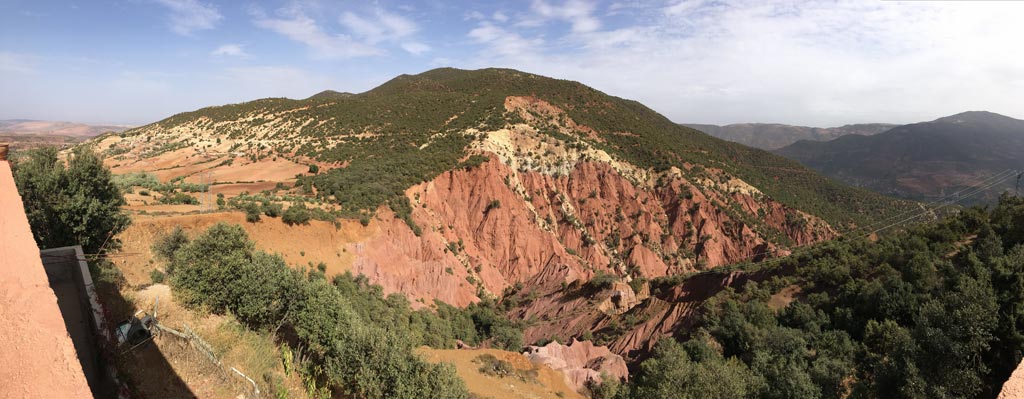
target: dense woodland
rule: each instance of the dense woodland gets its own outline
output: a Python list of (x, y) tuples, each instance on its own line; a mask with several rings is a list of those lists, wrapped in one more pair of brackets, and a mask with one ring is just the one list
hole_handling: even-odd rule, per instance
[[(750, 282), (738, 290), (727, 290), (705, 303), (699, 324), (693, 331), (679, 331), (679, 340), (663, 340), (627, 387), (607, 386), (597, 390), (601, 397), (644, 398), (707, 398), (730, 397), (778, 398), (992, 398), (1022, 358), (1024, 339), (1024, 198), (1004, 196), (997, 207), (968, 209), (941, 222), (882, 237), (878, 242), (863, 240), (829, 242), (767, 266), (781, 274), (760, 284)], [(777, 311), (767, 305), (772, 294), (795, 284), (801, 291), (794, 302)]]

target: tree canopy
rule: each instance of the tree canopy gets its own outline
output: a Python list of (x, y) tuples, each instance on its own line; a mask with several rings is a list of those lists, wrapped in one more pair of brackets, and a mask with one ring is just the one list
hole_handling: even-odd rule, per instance
[[(876, 243), (865, 239), (833, 241), (793, 255), (761, 269), (773, 276), (761, 282), (750, 281), (736, 289), (727, 289), (703, 304), (697, 323), (689, 330), (679, 332), (681, 343), (671, 338), (661, 340), (649, 359), (643, 361), (635, 378), (616, 392), (619, 398), (720, 398), (725, 397), (784, 398), (993, 398), (1023, 357), (1024, 344), (1024, 199), (1005, 195), (994, 209), (969, 208), (940, 222), (881, 237)], [(782, 308), (769, 306), (770, 298), (795, 287), (798, 292), (792, 302)]]
[(125, 202), (120, 189), (112, 180), (111, 173), (88, 146), (77, 147), (70, 155), (66, 165), (59, 157), (56, 148), (46, 147), (29, 151), (24, 158), (14, 164), (14, 175), (35, 239), (40, 248), (50, 248), (75, 245), (81, 245), (85, 253), (97, 253), (101, 248), (110, 249), (119, 245), (115, 236), (128, 226), (130, 219), (121, 209)]

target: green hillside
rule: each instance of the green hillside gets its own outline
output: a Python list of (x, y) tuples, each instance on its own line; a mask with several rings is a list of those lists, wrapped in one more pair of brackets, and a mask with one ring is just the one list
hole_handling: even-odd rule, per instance
[[(403, 75), (365, 93), (348, 96), (322, 93), (305, 100), (269, 99), (203, 109), (178, 115), (127, 133), (134, 134), (188, 124), (236, 138), (245, 138), (255, 126), (273, 129), (269, 153), (302, 155), (348, 167), (333, 169), (316, 177), (315, 184), (321, 195), (336, 200), (351, 211), (371, 210), (388, 201), (401, 214), (403, 190), (456, 166), (465, 155), (465, 147), (482, 132), (498, 129), (520, 121), (517, 114), (504, 112), (504, 102), (507, 96), (533, 96), (563, 109), (577, 123), (595, 130), (597, 137), (561, 137), (568, 142), (582, 140), (635, 165), (659, 171), (688, 163), (722, 170), (749, 183), (776, 200), (821, 217), (838, 228), (865, 223), (885, 211), (902, 209), (908, 204), (836, 183), (780, 156), (721, 140), (676, 124), (638, 102), (614, 97), (572, 81), (554, 79), (507, 69), (489, 69), (470, 71), (445, 68), (414, 75)], [(286, 119), (264, 119), (261, 115), (279, 114), (288, 111)], [(540, 131), (557, 136), (561, 133), (544, 126), (536, 126)]]
[[(900, 126), (883, 133), (871, 136), (850, 135), (826, 142), (802, 141), (775, 151), (779, 154), (799, 161), (811, 168), (847, 183), (886, 194), (916, 200), (933, 200), (986, 183), (986, 179), (1009, 169), (1024, 170), (1024, 121), (993, 113), (976, 111), (962, 113), (928, 122)], [(987, 191), (962, 202), (967, 203), (993, 203), (1002, 191), (1013, 188), (1015, 182), (1012, 175)]]

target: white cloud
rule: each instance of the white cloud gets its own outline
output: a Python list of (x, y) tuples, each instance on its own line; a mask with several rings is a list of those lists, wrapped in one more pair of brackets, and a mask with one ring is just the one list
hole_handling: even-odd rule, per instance
[(493, 19), (498, 22), (506, 22), (510, 19), (509, 18), (506, 14), (500, 11), (495, 11), (497, 12), (493, 13), (492, 18)]
[(304, 12), (301, 4), (278, 10), (278, 17), (268, 17), (260, 10), (253, 11), (256, 25), (276, 32), (306, 45), (311, 49), (313, 57), (324, 59), (341, 59), (383, 55), (388, 52), (382, 47), (386, 44), (396, 46), (413, 55), (420, 55), (432, 49), (429, 45), (414, 39), (414, 34), (419, 30), (419, 26), (409, 18), (378, 8), (369, 13), (362, 15), (350, 11), (342, 12), (337, 22), (347, 30), (348, 34), (329, 34), (326, 28)]
[(215, 6), (203, 3), (196, 0), (154, 0), (158, 3), (170, 9), (169, 25), (172, 31), (180, 35), (189, 36), (195, 31), (213, 29), (218, 22), (223, 18)]
[(597, 30), (601, 27), (601, 21), (593, 15), (596, 7), (594, 3), (584, 0), (568, 0), (560, 5), (553, 5), (544, 0), (534, 0), (531, 5), (531, 10), (543, 19), (550, 19), (563, 20), (571, 23), (573, 32), (589, 32)]
[(521, 23), (497, 26), (483, 21), (467, 33), (470, 40), (485, 46), (481, 53), (463, 62), (462, 67), (505, 66), (548, 75), (578, 80), (615, 95), (637, 99), (678, 121), (720, 123), (759, 121), (827, 125), (873, 121), (902, 123), (925, 120), (970, 109), (986, 109), (1020, 117), (1019, 105), (1024, 103), (1024, 52), (1015, 51), (1024, 32), (1024, 3), (928, 2), (864, 2), (821, 0), (806, 2), (779, 0), (671, 1), (658, 12), (644, 12), (633, 25), (602, 30), (599, 22), (585, 22), (595, 10), (581, 1), (567, 1), (558, 6), (538, 0), (530, 8), (543, 21), (564, 20), (573, 24), (572, 31), (558, 37), (545, 37)]
[(405, 42), (400, 45), (403, 49), (411, 54), (416, 55), (420, 55), (425, 53), (431, 50), (430, 46), (423, 43), (412, 41), (414, 42)]
[(364, 17), (351, 12), (344, 12), (338, 21), (355, 35), (363, 38), (373, 45), (383, 41), (391, 41), (403, 38), (415, 33), (418, 29), (417, 25), (410, 20), (397, 14), (390, 13), (381, 9), (377, 9), (371, 16)]
[(338, 59), (378, 55), (383, 54), (382, 50), (355, 40), (349, 35), (327, 33), (317, 22), (298, 9), (283, 9), (278, 13), (283, 14), (278, 18), (268, 17), (256, 11), (255, 25), (268, 29), (283, 35), (294, 41), (301, 43), (309, 47), (314, 58), (329, 59)]
[(235, 57), (246, 58), (250, 55), (245, 52), (241, 45), (235, 44), (225, 44), (218, 47), (211, 52), (211, 56), (228, 56)]
[(544, 42), (540, 38), (529, 39), (488, 22), (483, 22), (467, 34), (475, 43), (487, 45), (487, 55), (502, 57), (514, 57), (520, 59), (524, 59), (537, 52)]

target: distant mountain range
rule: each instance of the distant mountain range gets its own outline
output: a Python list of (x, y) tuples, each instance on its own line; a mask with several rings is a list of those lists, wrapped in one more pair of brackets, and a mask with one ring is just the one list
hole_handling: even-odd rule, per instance
[(91, 138), (107, 132), (120, 132), (128, 129), (132, 126), (110, 125), (93, 125), (71, 122), (18, 119), (0, 120), (0, 142), (9, 143), (13, 152), (44, 146), (55, 146), (59, 147), (76, 144)]
[(71, 122), (31, 120), (23, 119), (14, 119), (10, 120), (0, 120), (0, 134), (7, 135), (36, 135), (81, 137), (85, 138), (93, 137), (106, 132), (120, 132), (126, 130), (132, 126), (116, 125), (95, 125)]
[(775, 150), (789, 145), (801, 140), (820, 141), (829, 141), (842, 136), (854, 134), (867, 136), (881, 133), (898, 125), (879, 123), (857, 124), (845, 125), (840, 127), (824, 128), (765, 123), (742, 123), (721, 126), (705, 124), (683, 124), (683, 125), (703, 132), (718, 138), (766, 150)]
[[(971, 187), (989, 183), (987, 179), (1009, 169), (1024, 170), (1024, 121), (989, 112), (971, 111), (937, 119), (933, 121), (899, 126), (877, 135), (848, 135), (826, 142), (803, 140), (775, 151), (822, 173), (850, 184), (893, 196), (922, 200), (940, 198)], [(985, 192), (962, 200), (965, 204), (990, 202), (1004, 190), (1013, 188), (1016, 178), (1009, 176)]]

